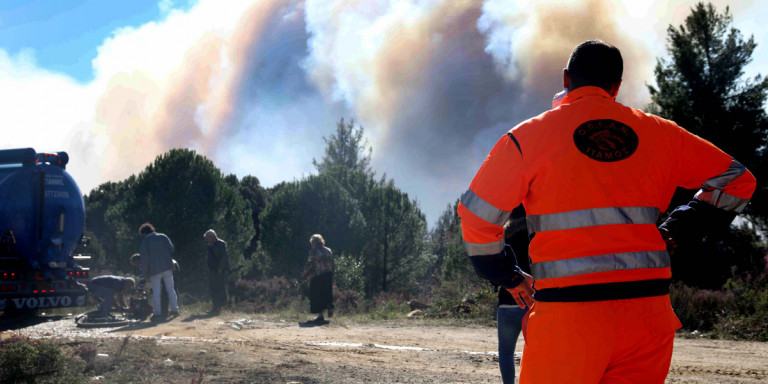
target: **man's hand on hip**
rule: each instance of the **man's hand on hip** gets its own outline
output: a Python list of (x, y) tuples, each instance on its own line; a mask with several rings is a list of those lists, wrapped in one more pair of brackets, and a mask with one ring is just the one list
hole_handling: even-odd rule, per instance
[(525, 272), (520, 271), (519, 273), (524, 277), (523, 281), (519, 283), (516, 287), (510, 288), (506, 288), (520, 308), (530, 308), (533, 304), (533, 295), (534, 291), (532, 287), (533, 285), (533, 277)]

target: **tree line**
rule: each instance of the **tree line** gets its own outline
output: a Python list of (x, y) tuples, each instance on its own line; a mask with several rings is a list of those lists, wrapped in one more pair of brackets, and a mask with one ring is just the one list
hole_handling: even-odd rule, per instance
[(334, 134), (327, 138), (324, 156), (314, 162), (318, 173), (297, 181), (279, 183), (271, 188), (264, 188), (255, 176), (238, 177), (224, 174), (207, 158), (190, 149), (174, 149), (160, 156), (141, 172), (122, 181), (104, 183), (85, 196), (87, 211), (87, 234), (91, 239), (91, 250), (100, 269), (131, 272), (128, 257), (137, 250), (140, 239), (137, 227), (148, 220), (173, 240), (182, 270), (178, 278), (180, 291), (194, 295), (204, 294), (206, 248), (201, 237), (206, 228), (214, 228), (229, 244), (233, 279), (245, 276), (256, 279), (277, 276), (300, 277), (307, 255), (307, 241), (313, 233), (322, 233), (337, 254), (338, 284), (371, 297), (383, 291), (414, 291), (424, 278), (432, 257), (427, 248), (427, 220), (415, 201), (385, 176), (377, 176), (370, 166), (370, 150), (363, 141), (363, 128), (350, 121), (340, 120)]

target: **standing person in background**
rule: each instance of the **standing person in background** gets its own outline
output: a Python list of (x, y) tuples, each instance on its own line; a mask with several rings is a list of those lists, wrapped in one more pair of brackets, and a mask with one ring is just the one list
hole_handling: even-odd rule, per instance
[(316, 319), (300, 323), (301, 326), (315, 326), (328, 324), (323, 315), (323, 311), (327, 310), (328, 318), (333, 317), (333, 299), (332, 286), (334, 266), (333, 255), (331, 249), (325, 246), (325, 242), (321, 234), (313, 234), (310, 239), (310, 247), (308, 259), (303, 275), (304, 280), (309, 280), (310, 313), (318, 313)]
[[(142, 274), (141, 257), (140, 253), (133, 253), (129, 259), (129, 263), (134, 269), (135, 274), (140, 277), (145, 278), (140, 274)], [(173, 269), (173, 273), (180, 272), (180, 265), (176, 259), (172, 259)]]
[(152, 300), (153, 314), (152, 321), (159, 321), (163, 319), (161, 304), (161, 292), (163, 283), (169, 299), (171, 316), (177, 316), (179, 312), (178, 301), (177, 295), (175, 291), (173, 273), (173, 256), (174, 247), (170, 239), (164, 234), (156, 232), (154, 226), (150, 223), (144, 223), (139, 228), (139, 234), (143, 237), (140, 247), (140, 259), (142, 267), (142, 275), (148, 278), (152, 291)]
[(226, 305), (228, 301), (227, 287), (230, 271), (229, 257), (227, 251), (227, 244), (219, 238), (213, 229), (208, 229), (203, 236), (208, 245), (208, 255), (207, 262), (209, 270), (209, 276), (210, 292), (212, 303), (212, 310), (208, 313), (215, 314), (220, 313), (222, 307)]
[[(498, 287), (497, 327), (499, 362), (499, 367), (503, 384), (515, 384), (515, 362), (514, 355), (517, 341), (523, 326), (523, 318), (527, 315), (528, 305), (521, 307), (513, 297), (513, 293), (502, 287)], [(510, 218), (504, 227), (504, 234), (507, 250), (506, 257), (512, 257), (521, 271), (530, 274), (530, 264), (528, 258), (528, 252), (529, 238), (524, 208), (520, 205), (512, 211)]]
[[(141, 255), (139, 253), (135, 253), (130, 256), (129, 261), (134, 270), (133, 272), (140, 278), (140, 283), (141, 285), (145, 284), (146, 280), (146, 276), (142, 275)], [(168, 307), (169, 301), (166, 288), (165, 290), (165, 284), (161, 290), (161, 314), (164, 318), (169, 312)], [(172, 259), (174, 278), (175, 280), (175, 273), (180, 272), (180, 266), (176, 259)]]

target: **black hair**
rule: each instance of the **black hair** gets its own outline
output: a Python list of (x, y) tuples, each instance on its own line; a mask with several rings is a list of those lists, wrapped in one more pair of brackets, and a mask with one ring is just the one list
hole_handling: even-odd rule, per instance
[(623, 60), (619, 49), (609, 44), (599, 40), (587, 40), (576, 47), (572, 52), (568, 61), (567, 68), (571, 81), (570, 90), (583, 86), (597, 86), (608, 91), (612, 86), (621, 81), (623, 70)]
[(155, 232), (155, 228), (151, 223), (147, 222), (146, 222), (139, 227), (139, 233), (142, 235), (146, 235)]

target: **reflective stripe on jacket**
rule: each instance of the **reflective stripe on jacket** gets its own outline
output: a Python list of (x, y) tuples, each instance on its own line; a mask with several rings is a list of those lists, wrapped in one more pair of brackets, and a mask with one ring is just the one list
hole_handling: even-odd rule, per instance
[(529, 250), (537, 289), (671, 278), (670, 260), (665, 244), (656, 226), (659, 214), (667, 209), (676, 187), (701, 190), (695, 195), (697, 199), (725, 210), (740, 212), (746, 205), (756, 186), (756, 180), (745, 167), (710, 143), (669, 121), (617, 103), (601, 88), (586, 86), (570, 91), (555, 108), (520, 124), (499, 139), (462, 197), (458, 208), (467, 252), (471, 256), (492, 255), (501, 252), (503, 245), (503, 225), (512, 209), (522, 202), (527, 212), (529, 230), (536, 233)]

